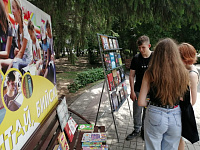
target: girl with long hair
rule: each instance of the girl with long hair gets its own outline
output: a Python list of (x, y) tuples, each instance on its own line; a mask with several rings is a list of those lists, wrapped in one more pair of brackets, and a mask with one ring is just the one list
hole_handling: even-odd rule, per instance
[(7, 69), (8, 65), (12, 62), (12, 60), (14, 57), (14, 49), (12, 45), (12, 41), (14, 36), (14, 30), (11, 23), (8, 19), (4, 4), (2, 0), (0, 0), (0, 68), (4, 68)]
[(36, 64), (36, 68), (38, 71), (38, 75), (40, 74), (40, 70), (39, 69), (40, 65), (42, 65), (42, 60), (41, 55), (40, 51), (41, 53), (41, 49), (37, 38), (36, 38), (34, 26), (31, 20), (29, 20), (28, 23), (28, 30), (30, 37), (32, 41), (33, 58), (33, 59), (30, 64), (34, 63)]
[(15, 22), (19, 23), (16, 29), (16, 41), (18, 48), (15, 48), (15, 53), (16, 55), (13, 61), (13, 68), (20, 69), (27, 66), (32, 60), (33, 59), (32, 50), (32, 42), (29, 35), (27, 27), (24, 23), (23, 18), (23, 14), (21, 4), (19, 0), (13, 0), (12, 3), (12, 12), (14, 16)]
[[(188, 72), (183, 63), (181, 59), (177, 44), (170, 38), (166, 38), (158, 42), (155, 48), (154, 54), (144, 75), (140, 92), (138, 103), (139, 106), (148, 106), (144, 123), (145, 148), (148, 150), (170, 150), (177, 150), (181, 136), (181, 111), (179, 105), (180, 98), (183, 97), (188, 88), (189, 80)], [(150, 98), (149, 105), (146, 100), (146, 96), (149, 92)]]

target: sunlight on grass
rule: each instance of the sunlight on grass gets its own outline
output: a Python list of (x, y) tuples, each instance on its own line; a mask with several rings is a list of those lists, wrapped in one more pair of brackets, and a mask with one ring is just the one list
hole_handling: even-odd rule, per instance
[(80, 73), (78, 72), (62, 72), (64, 73), (60, 73), (56, 74), (57, 79), (63, 79), (65, 80), (70, 79), (74, 79), (75, 78), (77, 73)]

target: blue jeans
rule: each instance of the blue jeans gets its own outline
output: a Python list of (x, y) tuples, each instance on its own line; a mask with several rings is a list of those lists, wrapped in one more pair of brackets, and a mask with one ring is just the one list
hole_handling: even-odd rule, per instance
[(13, 62), (13, 68), (15, 68), (19, 70), (22, 68), (27, 66), (31, 61), (32, 60), (24, 58), (20, 59), (21, 58), (15, 58)]
[[(144, 129), (144, 125), (145, 111), (146, 109), (144, 107), (138, 106), (138, 100), (134, 100), (136, 101), (133, 101), (133, 112), (134, 126), (134, 130), (138, 132), (141, 130), (141, 126), (143, 130)], [(134, 92), (136, 93), (136, 97), (138, 98), (139, 94), (139, 92)], [(142, 110), (143, 112), (143, 117), (142, 114)]]
[(181, 120), (181, 111), (179, 106), (176, 108), (172, 109), (168, 109), (149, 105), (146, 111), (146, 115), (144, 123), (144, 127), (145, 147), (146, 150), (177, 150), (178, 148), (181, 136), (182, 127)]

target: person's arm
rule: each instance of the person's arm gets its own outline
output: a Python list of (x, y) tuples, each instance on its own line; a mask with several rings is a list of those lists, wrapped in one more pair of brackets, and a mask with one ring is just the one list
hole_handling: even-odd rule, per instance
[(15, 57), (18, 58), (22, 58), (24, 54), (28, 41), (26, 38), (23, 38), (23, 43), (20, 50), (19, 51)]
[(194, 72), (190, 72), (189, 76), (190, 78), (190, 93), (191, 97), (190, 95), (191, 100), (191, 104), (194, 105), (196, 103), (197, 97), (197, 89), (198, 77), (196, 73)]
[(135, 74), (135, 70), (130, 69), (129, 80), (131, 92), (130, 97), (132, 101), (138, 100), (137, 99), (134, 89), (134, 82)]
[(146, 98), (150, 88), (149, 82), (147, 77), (146, 73), (145, 73), (143, 78), (141, 87), (138, 100), (138, 104), (139, 106), (143, 106), (146, 107), (148, 103), (147, 104)]
[(0, 51), (0, 58), (7, 59), (9, 56), (12, 43), (13, 36), (12, 38), (12, 36), (8, 36), (7, 38), (6, 47), (5, 51)]

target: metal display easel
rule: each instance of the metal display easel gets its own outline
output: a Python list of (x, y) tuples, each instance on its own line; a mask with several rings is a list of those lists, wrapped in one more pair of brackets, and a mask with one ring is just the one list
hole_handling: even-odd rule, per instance
[(117, 38), (112, 36), (109, 36), (97, 33), (97, 35), (99, 46), (101, 58), (104, 74), (105, 77), (103, 85), (101, 94), (99, 104), (97, 113), (96, 118), (95, 125), (96, 127), (99, 111), (100, 107), (103, 94), (103, 92), (106, 84), (106, 88), (108, 95), (110, 103), (111, 111), (112, 116), (114, 124), (117, 137), (119, 143), (119, 139), (116, 125), (115, 120), (114, 112), (117, 112), (123, 104), (125, 101), (126, 100), (127, 100), (130, 113), (130, 116), (132, 116), (130, 108), (129, 100), (128, 99), (128, 95), (127, 95), (118, 107), (118, 109), (116, 110), (113, 109), (112, 104), (111, 93), (115, 91), (117, 92), (118, 91), (118, 87), (123, 83), (125, 82), (125, 80), (120, 83), (114, 90), (110, 91), (109, 88), (107, 76), (108, 73), (106, 72), (111, 71), (115, 69), (118, 69), (123, 67), (123, 65), (117, 67), (112, 69), (108, 70), (107, 69), (104, 62), (104, 58), (103, 54), (111, 52), (118, 52), (123, 48), (118, 48), (108, 49), (104, 50), (102, 46), (103, 46), (100, 36), (106, 36), (108, 38), (116, 39), (117, 41)]

